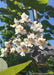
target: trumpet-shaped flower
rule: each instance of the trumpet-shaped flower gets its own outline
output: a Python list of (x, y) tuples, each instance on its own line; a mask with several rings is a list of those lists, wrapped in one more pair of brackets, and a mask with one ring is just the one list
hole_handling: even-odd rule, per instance
[(3, 49), (2, 47), (1, 52), (1, 56), (0, 57), (2, 57), (6, 55), (7, 53), (7, 48)]
[(29, 16), (27, 14), (23, 13), (22, 12), (22, 16), (21, 14), (22, 21), (26, 22), (24, 21), (30, 21)]
[(15, 30), (15, 34), (18, 34), (22, 32), (24, 28), (22, 27), (24, 26), (18, 25)]
[(37, 32), (35, 36), (36, 39), (41, 38), (43, 38), (43, 34), (42, 34), (39, 32)]
[(18, 46), (20, 44), (21, 40), (20, 38), (16, 38), (13, 40), (13, 44), (16, 44)]
[(18, 21), (15, 17), (14, 19), (14, 23), (16, 24), (10, 25), (10, 26), (14, 28), (15, 27), (18, 25), (19, 25), (20, 21)]
[(17, 46), (16, 50), (18, 52), (16, 53), (21, 53), (22, 51), (21, 50), (21, 46)]
[(27, 49), (27, 45), (23, 42), (20, 43), (21, 49), (21, 51), (25, 52)]
[(31, 29), (36, 32), (43, 32), (44, 30), (45, 29), (42, 29), (42, 27), (41, 23), (37, 23), (39, 24), (35, 24), (31, 26)]
[(15, 52), (15, 48), (13, 46), (10, 50), (10, 53), (14, 53)]
[(9, 42), (6, 41), (5, 44), (6, 48), (9, 44)]
[(26, 36), (29, 38), (24, 39), (24, 40), (28, 47), (33, 47), (33, 45), (35, 42), (35, 36), (32, 32), (31, 34)]
[(47, 43), (46, 43), (45, 39), (41, 38), (39, 38), (37, 42), (37, 43), (39, 46), (39, 48), (43, 50), (43, 49), (47, 47)]
[(23, 51), (19, 54), (22, 56), (25, 56), (25, 53)]

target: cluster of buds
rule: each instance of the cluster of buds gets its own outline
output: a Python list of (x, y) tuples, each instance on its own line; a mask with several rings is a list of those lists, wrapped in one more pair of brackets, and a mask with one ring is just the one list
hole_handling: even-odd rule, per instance
[[(10, 25), (10, 26), (14, 28), (15, 28), (15, 35), (17, 35), (17, 37), (13, 39), (9, 40), (11, 41), (5, 42), (5, 47), (7, 48), (3, 49), (2, 47), (1, 52), (1, 57), (5, 56), (5, 54), (6, 56), (8, 52), (12, 53), (16, 53), (16, 52), (22, 56), (25, 56), (26, 53), (30, 53), (32, 48), (37, 47), (37, 45), (40, 49), (45, 50), (43, 49), (47, 47), (47, 44), (46, 39), (43, 38), (43, 34), (42, 34), (44, 30), (43, 28), (42, 30), (42, 24), (37, 22), (37, 21), (32, 22), (29, 18), (29, 16), (24, 13), (21, 15), (21, 19), (19, 20), (18, 21), (15, 17), (14, 19), (14, 23), (16, 24)], [(31, 24), (30, 29), (32, 31), (27, 32), (27, 29), (26, 30), (27, 27), (28, 25), (29, 27), (29, 24)], [(27, 36), (23, 38), (22, 35), (25, 36)], [(21, 38), (22, 36), (23, 40)], [(11, 45), (14, 44), (14, 46)], [(26, 29), (25, 26), (24, 28), (25, 25), (26, 27)]]

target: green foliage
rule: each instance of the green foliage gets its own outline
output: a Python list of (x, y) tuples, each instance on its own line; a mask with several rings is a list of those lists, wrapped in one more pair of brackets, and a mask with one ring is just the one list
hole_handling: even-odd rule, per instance
[(42, 60), (38, 62), (41, 64), (38, 65), (40, 73), (41, 72), (42, 73), (53, 74), (54, 72), (54, 56), (46, 55), (43, 56), (43, 54), (41, 58), (41, 55), (39, 60)]
[(46, 40), (54, 39), (53, 37), (50, 37), (52, 36), (48, 33), (49, 34), (45, 34), (44, 37), (45, 39), (46, 37)]
[[(53, 36), (54, 34), (53, 35), (54, 26), (53, 26), (46, 20), (44, 20), (40, 23), (42, 23), (44, 30), (45, 33), (47, 33), (43, 36), (48, 40), (54, 39), (54, 37), (51, 37), (51, 33)], [(47, 30), (48, 26), (50, 28), (51, 29)]]
[(54, 17), (54, 8), (52, 6), (48, 6), (45, 8), (45, 12), (48, 11), (47, 13), (50, 17)]
[(32, 61), (30, 61), (32, 60), (28, 61), (24, 63), (11, 67), (5, 70), (0, 72), (0, 75), (8, 75), (6, 74), (11, 75), (16, 75), (16, 73), (18, 73), (27, 67)]
[(8, 57), (3, 57), (3, 58), (7, 63), (9, 67), (12, 66), (26, 62), (29, 60), (33, 60), (31, 57), (27, 56), (27, 55), (23, 57), (18, 54), (12, 54), (8, 53), (7, 56)]
[[(54, 8), (52, 6), (46, 6), (46, 8), (43, 11), (41, 11), (38, 13), (38, 19), (41, 20), (44, 17), (46, 18), (40, 22), (42, 23), (43, 26), (44, 32), (45, 33), (44, 36), (47, 40), (53, 40), (54, 39), (54, 37), (51, 37), (54, 36), (54, 32), (53, 31), (54, 31), (54, 25), (52, 25), (49, 23), (49, 21), (48, 21), (50, 17), (53, 17), (54, 18)], [(41, 13), (39, 14), (39, 13)], [(47, 28), (49, 28), (47, 29)], [(51, 35), (53, 35), (51, 36)]]
[(27, 7), (30, 7), (39, 11), (45, 10), (43, 9), (45, 8), (47, 3), (48, 3), (48, 0), (17, 0), (22, 3)]
[(46, 20), (44, 20), (43, 22), (42, 20), (43, 28), (47, 29), (46, 28), (48, 27), (53, 30), (54, 30), (54, 26), (53, 26)]

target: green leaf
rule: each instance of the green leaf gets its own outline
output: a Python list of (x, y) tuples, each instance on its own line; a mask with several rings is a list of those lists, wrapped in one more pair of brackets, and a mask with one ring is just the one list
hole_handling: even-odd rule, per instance
[(40, 19), (44, 16), (37, 13), (38, 17), (38, 19)]
[(47, 19), (49, 19), (49, 16), (47, 15), (44, 17)]
[(10, 9), (0, 8), (0, 14), (4, 14), (9, 15), (14, 14), (10, 11), (8, 10)]
[(48, 74), (54, 74), (54, 72), (53, 71), (49, 71)]
[(44, 20), (40, 23), (42, 23), (44, 29), (46, 29), (48, 27), (53, 30), (54, 30), (54, 26), (53, 26), (46, 20)]
[(32, 8), (37, 10), (40, 11), (44, 10), (44, 7), (45, 9), (47, 2), (48, 4), (48, 0), (17, 0), (22, 3), (27, 7), (30, 7), (28, 6), (32, 7)]
[(54, 17), (54, 11), (49, 11), (48, 14), (50, 17)]
[(6, 26), (0, 26), (0, 30), (3, 30), (5, 27)]
[(30, 61), (32, 60), (28, 61), (24, 63), (11, 67), (7, 69), (0, 72), (0, 75), (8, 75), (6, 74), (11, 75), (16, 75), (16, 73), (18, 73), (27, 67), (32, 61)]
[(46, 40), (50, 40), (54, 39), (54, 38), (52, 38), (50, 34), (46, 34), (45, 33), (44, 38), (46, 38)]

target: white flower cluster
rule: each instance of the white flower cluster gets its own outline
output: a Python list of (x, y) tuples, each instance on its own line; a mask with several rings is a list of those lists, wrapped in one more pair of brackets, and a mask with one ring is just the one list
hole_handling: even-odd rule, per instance
[[(14, 28), (15, 28), (15, 35), (16, 35), (18, 36), (14, 39), (8, 42), (5, 42), (5, 44), (6, 48), (4, 50), (2, 47), (1, 52), (1, 57), (5, 56), (8, 52), (13, 53), (15, 53), (15, 51), (22, 56), (25, 56), (26, 53), (30, 53), (31, 49), (38, 46), (39, 48), (43, 50), (43, 49), (47, 47), (47, 43), (45, 39), (43, 38), (43, 34), (41, 33), (45, 30), (43, 29), (42, 28), (42, 24), (37, 22), (38, 21), (31, 22), (31, 19), (30, 21), (29, 16), (24, 13), (21, 15), (21, 19), (19, 20), (18, 21), (15, 17), (14, 22), (16, 24), (10, 25), (10, 26)], [(31, 25), (30, 30), (33, 32), (27, 32), (27, 30), (28, 29), (24, 28), (24, 24), (27, 28), (27, 24), (28, 26), (30, 22)], [(14, 48), (11, 44), (13, 43), (15, 45)], [(22, 35), (25, 36), (26, 36), (26, 38), (23, 38), (22, 36)], [(22, 37), (23, 39), (23, 42), (22, 39), (20, 37)]]

